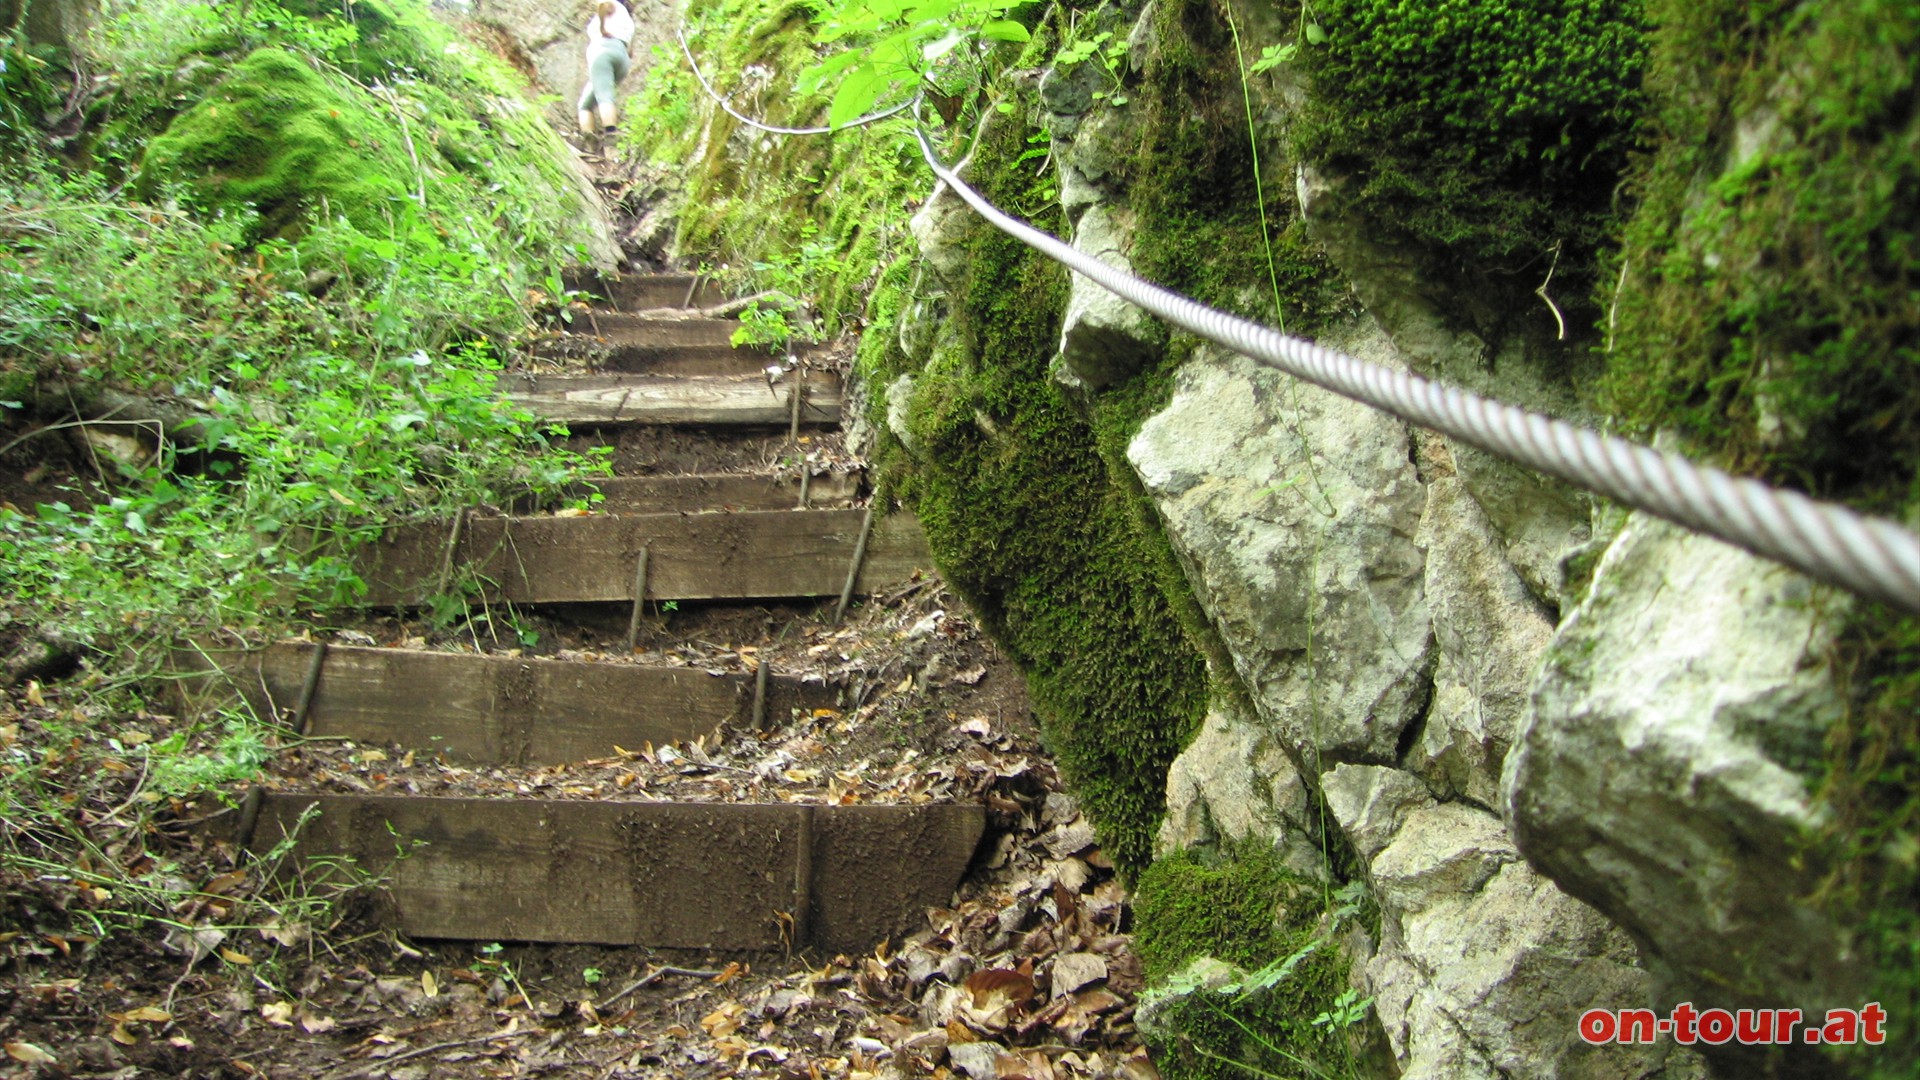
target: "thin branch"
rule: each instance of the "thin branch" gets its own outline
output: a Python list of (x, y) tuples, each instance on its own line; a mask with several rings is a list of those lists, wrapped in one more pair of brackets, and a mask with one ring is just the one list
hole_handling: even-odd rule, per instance
[(669, 966), (662, 966), (651, 971), (646, 975), (599, 1003), (595, 1009), (603, 1012), (627, 996), (649, 985), (663, 977), (671, 975), (695, 978), (716, 978), (722, 973), (718, 971), (699, 969), (691, 969)]
[(1555, 318), (1558, 329), (1556, 340), (1566, 340), (1566, 326), (1560, 310), (1547, 292), (1561, 252), (1562, 242), (1557, 240), (1553, 249), (1553, 260), (1545, 278), (1535, 292), (1547, 305)]

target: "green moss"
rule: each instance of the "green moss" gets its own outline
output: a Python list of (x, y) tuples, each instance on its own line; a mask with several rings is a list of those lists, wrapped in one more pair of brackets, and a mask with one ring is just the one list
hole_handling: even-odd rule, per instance
[(401, 135), (352, 84), (317, 71), (306, 58), (280, 48), (262, 48), (248, 55), (216, 89), (149, 146), (137, 187), (146, 198), (156, 194), (163, 177), (192, 176), (201, 199), (212, 207), (255, 207), (268, 232), (278, 233), (324, 203), (365, 229), (374, 229), (393, 200), (405, 197), (411, 170)]
[(1174, 1033), (1154, 1040), (1156, 1062), (1169, 1080), (1199, 1080), (1256, 1075), (1285, 1077), (1347, 1075), (1353, 1071), (1350, 1050), (1340, 1028), (1312, 1020), (1329, 1011), (1347, 987), (1349, 961), (1336, 945), (1323, 936), (1329, 904), (1323, 887), (1291, 877), (1268, 849), (1251, 846), (1227, 854), (1180, 851), (1158, 860), (1140, 876), (1134, 902), (1135, 940), (1149, 980), (1163, 993), (1193, 961), (1207, 956), (1248, 972), (1276, 972), (1291, 961), (1283, 977), (1242, 978), (1231, 989), (1184, 988), (1154, 1030)]
[[(1214, 306), (1278, 322), (1293, 332), (1308, 332), (1350, 307), (1346, 287), (1318, 244), (1309, 238), (1294, 196), (1291, 160), (1283, 142), (1259, 131), (1262, 183), (1257, 185), (1254, 152), (1231, 33), (1212, 0), (1173, 0), (1152, 8), (1154, 43), (1128, 108), (1136, 111), (1137, 144), (1123, 158), (1128, 201), (1138, 226), (1134, 247), (1136, 272)], [(1261, 221), (1262, 201), (1272, 234), (1273, 274), (1271, 282)], [(1280, 312), (1274, 312), (1273, 286), (1279, 289)]]
[(1645, 51), (1641, 0), (1560, 0), (1521, 7), (1502, 0), (1319, 0), (1308, 11), (1329, 39), (1322, 45), (1301, 44), (1299, 56), (1311, 80), (1308, 104), (1295, 131), (1300, 153), (1317, 164), (1356, 178), (1358, 207), (1381, 230), (1399, 233), (1429, 250), (1432, 271), (1533, 288), (1544, 276), (1556, 244), (1561, 247), (1557, 278), (1576, 296), (1592, 275), (1591, 260), (1615, 230), (1611, 199), (1641, 108), (1638, 89)]
[[(352, 6), (352, 26), (322, 2), (303, 15), (272, 4), (273, 22), (252, 28), (256, 35), (281, 31), (289, 44), (256, 48), (224, 69), (218, 59), (197, 58), (180, 70), (226, 71), (219, 81), (199, 86), (193, 102), (147, 145), (139, 163), (136, 191), (151, 197), (167, 186), (186, 183), (198, 202), (210, 209), (257, 208), (262, 236), (297, 235), (322, 207), (374, 235), (391, 234), (401, 201), (420, 202), (442, 234), (480, 232), (474, 239), (495, 258), (549, 262), (559, 250), (570, 256), (591, 239), (591, 215), (562, 161), (567, 152), (543, 117), (510, 91), (515, 79), (501, 61), (461, 45), (417, 3), (396, 1)], [(191, 40), (210, 48), (227, 37), (210, 33)], [(357, 82), (353, 76), (377, 72), (378, 84)], [(154, 114), (134, 108), (143, 123)]]
[[(1637, 432), (1675, 427), (1702, 450), (1733, 465), (1824, 494), (1849, 497), (1882, 511), (1896, 510), (1912, 493), (1920, 451), (1920, 346), (1914, 342), (1912, 313), (1920, 298), (1920, 118), (1913, 108), (1920, 11), (1907, 4), (1750, 4), (1663, 4), (1661, 40), (1649, 84), (1662, 101), (1659, 147), (1635, 181), (1642, 200), (1621, 253), (1628, 271), (1617, 299), (1618, 327), (1606, 384), (1606, 404)], [(1743, 161), (1732, 160), (1743, 121), (1774, 133)]]

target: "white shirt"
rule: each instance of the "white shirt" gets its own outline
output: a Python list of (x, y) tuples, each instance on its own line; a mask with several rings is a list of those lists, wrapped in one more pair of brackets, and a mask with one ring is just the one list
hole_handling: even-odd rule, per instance
[[(613, 13), (605, 18), (605, 27), (607, 35), (620, 40), (623, 44), (630, 43), (635, 30), (635, 23), (625, 4), (615, 0)], [(596, 10), (590, 17), (586, 25), (589, 50), (601, 38), (600, 25), (601, 19)]]

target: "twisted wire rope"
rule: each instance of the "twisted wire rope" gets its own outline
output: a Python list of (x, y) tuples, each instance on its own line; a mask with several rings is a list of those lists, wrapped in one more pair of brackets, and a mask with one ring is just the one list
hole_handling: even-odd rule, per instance
[(1684, 457), (1605, 435), (1413, 374), (1364, 361), (1210, 307), (1108, 265), (998, 209), (939, 159), (921, 119), (922, 94), (839, 127), (787, 128), (764, 124), (734, 110), (701, 73), (683, 35), (675, 31), (690, 67), (707, 94), (736, 120), (769, 133), (788, 135), (820, 134), (879, 121), (913, 108), (919, 150), (932, 172), (991, 225), (1162, 320), (1297, 378), (1756, 554), (1911, 614), (1920, 615), (1920, 537), (1899, 524), (1690, 461)]
[(767, 124), (744, 114), (735, 109), (726, 98), (719, 94), (700, 69), (681, 28), (676, 26), (675, 35), (692, 73), (709, 97), (730, 116), (749, 127), (773, 134), (793, 136), (827, 134), (837, 131), (869, 125), (898, 115), (914, 105), (919, 99), (917, 94), (889, 108), (859, 117), (837, 127), (827, 126), (797, 128)]

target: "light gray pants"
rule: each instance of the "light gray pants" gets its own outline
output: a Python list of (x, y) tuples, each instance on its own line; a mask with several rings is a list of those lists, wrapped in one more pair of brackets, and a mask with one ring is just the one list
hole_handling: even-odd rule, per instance
[(602, 38), (595, 41), (588, 52), (588, 64), (587, 79), (577, 107), (579, 111), (590, 111), (601, 105), (614, 105), (616, 85), (628, 74), (631, 65), (626, 45), (617, 38)]

